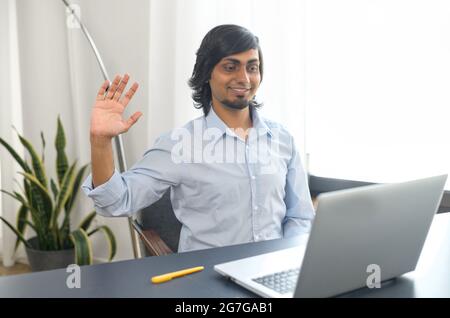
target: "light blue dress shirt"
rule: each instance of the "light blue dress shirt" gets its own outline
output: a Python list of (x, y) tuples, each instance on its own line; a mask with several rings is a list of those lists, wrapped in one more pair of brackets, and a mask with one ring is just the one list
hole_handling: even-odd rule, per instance
[(146, 152), (141, 160), (124, 173), (115, 172), (107, 182), (93, 189), (92, 184), (92, 175), (88, 176), (82, 186), (83, 190), (94, 202), (97, 213), (104, 216), (128, 216), (156, 202), (170, 187), (171, 191), (170, 197), (175, 215), (182, 224), (179, 245), (179, 252), (286, 237), (309, 232), (315, 214), (307, 184), (306, 175), (292, 137), (281, 125), (264, 119), (259, 115), (257, 110), (251, 110), (253, 126), (246, 140), (242, 139), (221, 120), (211, 107), (209, 114), (193, 120), (182, 127), (160, 136), (153, 147)]

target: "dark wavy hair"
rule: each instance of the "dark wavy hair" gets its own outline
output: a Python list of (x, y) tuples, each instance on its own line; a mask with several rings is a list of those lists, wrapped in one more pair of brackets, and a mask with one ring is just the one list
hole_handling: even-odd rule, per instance
[[(243, 52), (252, 49), (257, 49), (259, 54), (261, 82), (263, 77), (263, 58), (258, 38), (245, 28), (237, 25), (228, 24), (215, 27), (207, 33), (203, 39), (199, 48), (196, 54), (197, 56), (192, 75), (188, 82), (193, 91), (192, 96), (194, 103), (194, 107), (199, 109), (202, 108), (205, 116), (210, 112), (212, 96), (209, 82), (213, 69), (224, 57)], [(263, 103), (258, 103), (254, 97), (250, 102), (250, 107), (260, 107)]]

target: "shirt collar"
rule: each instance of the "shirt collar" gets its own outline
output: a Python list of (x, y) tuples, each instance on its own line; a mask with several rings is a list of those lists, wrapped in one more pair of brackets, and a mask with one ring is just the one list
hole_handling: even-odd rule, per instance
[(225, 123), (220, 119), (214, 111), (212, 105), (211, 105), (207, 116), (206, 117), (207, 128), (215, 128), (219, 129), (222, 133), (222, 135), (228, 132), (229, 130), (229, 133), (232, 133)]
[(253, 128), (257, 129), (258, 135), (267, 134), (272, 137), (272, 132), (271, 130), (265, 121), (260, 115), (257, 109), (253, 107), (251, 110), (253, 124)]
[[(237, 136), (218, 116), (214, 111), (212, 104), (209, 111), (206, 117), (207, 128), (216, 128), (220, 130), (222, 134), (227, 134), (231, 136)], [(267, 134), (272, 137), (272, 132), (263, 118), (259, 115), (258, 110), (253, 107), (250, 111), (252, 117), (253, 129), (256, 129), (257, 135)]]

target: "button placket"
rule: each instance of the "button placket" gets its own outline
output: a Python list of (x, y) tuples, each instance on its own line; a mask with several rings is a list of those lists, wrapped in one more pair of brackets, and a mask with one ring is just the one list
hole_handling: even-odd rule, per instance
[(251, 165), (249, 161), (249, 156), (250, 148), (248, 144), (246, 144), (245, 147), (245, 154), (246, 164), (249, 176), (250, 176), (250, 182), (251, 196), (251, 211), (253, 230), (253, 235), (255, 240), (259, 240), (260, 239), (260, 235), (256, 233), (258, 233), (258, 220), (256, 214), (256, 210), (258, 209), (255, 209), (256, 205), (255, 200), (256, 195), (255, 190), (255, 184), (253, 180), (255, 179), (254, 173), (251, 168)]

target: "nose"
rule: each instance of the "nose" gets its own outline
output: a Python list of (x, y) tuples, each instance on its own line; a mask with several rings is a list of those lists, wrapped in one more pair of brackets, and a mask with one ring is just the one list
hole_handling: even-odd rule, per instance
[(250, 83), (249, 75), (246, 69), (247, 68), (243, 68), (245, 67), (241, 68), (237, 74), (237, 81), (240, 83), (246, 84)]

